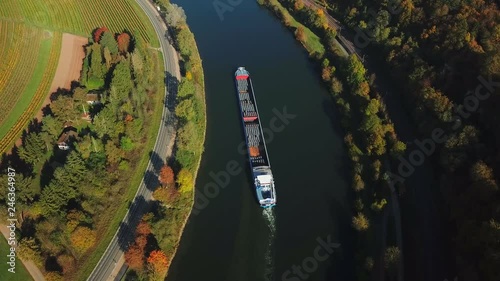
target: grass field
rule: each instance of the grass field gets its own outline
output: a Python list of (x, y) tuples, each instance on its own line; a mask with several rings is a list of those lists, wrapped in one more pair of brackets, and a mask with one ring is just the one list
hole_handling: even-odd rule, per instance
[(29, 281), (33, 280), (31, 276), (27, 271), (19, 259), (17, 258), (16, 262), (15, 273), (8, 272), (9, 265), (7, 264), (8, 260), (6, 256), (9, 251), (10, 247), (7, 243), (6, 239), (1, 234), (0, 243), (0, 280), (19, 281)]
[(2, 153), (10, 149), (39, 109), (48, 92), (57, 67), (60, 51), (62, 33), (65, 32), (88, 37), (95, 28), (105, 26), (112, 32), (120, 32), (127, 30), (143, 39), (154, 47), (158, 47), (159, 43), (146, 15), (140, 9), (133, 0), (41, 0), (0, 0), (0, 152)]
[(294, 29), (301, 27), (304, 29), (305, 37), (305, 41), (303, 44), (309, 53), (317, 53), (322, 56), (325, 52), (325, 50), (320, 38), (315, 34), (308, 28), (300, 23), (276, 0), (268, 0), (267, 3), (273, 7), (279, 10), (280, 13), (289, 20), (290, 26)]

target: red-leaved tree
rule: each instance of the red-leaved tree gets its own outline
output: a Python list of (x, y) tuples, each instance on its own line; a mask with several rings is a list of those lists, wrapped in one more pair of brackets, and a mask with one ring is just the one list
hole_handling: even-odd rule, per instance
[(136, 244), (132, 244), (125, 253), (125, 260), (128, 266), (132, 269), (136, 271), (142, 271), (144, 264), (144, 249), (142, 249)]
[(104, 27), (101, 27), (97, 29), (94, 33), (94, 42), (99, 42), (101, 37), (104, 32), (109, 31), (108, 28)]
[(174, 182), (174, 173), (172, 169), (172, 168), (167, 165), (164, 165), (161, 169), (159, 178), (160, 182), (163, 186), (168, 185), (166, 186), (173, 184)]
[(124, 32), (117, 36), (117, 38), (118, 48), (120, 52), (124, 53), (128, 52), (130, 44), (130, 36), (129, 34)]
[(163, 251), (159, 250), (155, 250), (150, 253), (150, 254), (147, 260), (148, 264), (148, 269), (154, 273), (155, 275), (164, 276), (164, 274), (166, 274), (168, 267), (168, 261), (167, 257)]
[(139, 236), (146, 236), (150, 234), (151, 232), (151, 227), (148, 223), (143, 220), (141, 220), (137, 227), (136, 231), (136, 235)]
[(130, 268), (139, 272), (143, 270), (145, 262), (145, 250), (147, 243), (147, 237), (151, 232), (151, 226), (145, 220), (141, 220), (138, 225), (136, 229), (136, 234), (134, 244), (130, 245), (128, 249), (125, 253), (125, 260)]

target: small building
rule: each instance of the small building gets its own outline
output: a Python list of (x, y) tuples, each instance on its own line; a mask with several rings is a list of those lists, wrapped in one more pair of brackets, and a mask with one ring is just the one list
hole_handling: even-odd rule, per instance
[(87, 104), (92, 105), (100, 104), (101, 103), (99, 99), (99, 95), (95, 93), (88, 93), (86, 96), (86, 98)]
[(76, 131), (73, 127), (65, 127), (57, 142), (59, 149), (64, 150), (69, 150), (71, 142), (77, 138), (78, 137), (78, 133)]
[(82, 113), (81, 119), (82, 119), (88, 122), (92, 122), (92, 116), (87, 112), (83, 112), (85, 113)]

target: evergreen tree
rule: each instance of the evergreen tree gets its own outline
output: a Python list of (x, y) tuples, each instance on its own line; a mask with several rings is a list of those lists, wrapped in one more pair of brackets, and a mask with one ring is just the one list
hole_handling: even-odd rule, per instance
[(130, 62), (126, 59), (120, 61), (116, 66), (113, 72), (113, 76), (111, 82), (111, 86), (115, 92), (121, 104), (127, 101), (132, 90), (134, 86), (131, 74), (130, 67)]
[(62, 130), (62, 127), (52, 115), (48, 115), (42, 118), (42, 132), (47, 132), (48, 134), (54, 138), (57, 138), (60, 134)]
[(73, 188), (68, 188), (62, 184), (58, 184), (56, 181), (52, 181), (48, 186), (44, 188), (41, 195), (40, 202), (42, 209), (42, 214), (47, 217), (52, 216), (59, 215), (63, 215), (65, 212), (65, 207), (70, 199), (76, 198), (76, 192)]
[(90, 86), (98, 88), (104, 84), (105, 66), (103, 65), (101, 48), (100, 44), (94, 43), (91, 47), (90, 60), (90, 64), (89, 79), (88, 84), (92, 84)]
[(111, 54), (114, 55), (118, 54), (118, 45), (114, 37), (111, 32), (107, 31), (105, 31), (101, 37), (100, 43), (103, 47), (104, 48), (108, 48)]
[(40, 161), (43, 157), (46, 151), (46, 146), (44, 141), (40, 135), (33, 132), (28, 134), (21, 147), (19, 149), (19, 157), (27, 163), (34, 165)]

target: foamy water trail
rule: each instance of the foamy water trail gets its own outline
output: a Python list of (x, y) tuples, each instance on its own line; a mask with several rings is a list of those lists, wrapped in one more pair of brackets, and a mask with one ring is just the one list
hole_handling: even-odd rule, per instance
[(274, 244), (276, 228), (275, 221), (275, 216), (274, 212), (272, 208), (264, 208), (263, 211), (263, 216), (265, 219), (268, 226), (269, 232), (268, 240), (265, 259), (266, 265), (264, 276), (266, 281), (274, 281), (274, 263), (275, 257)]

